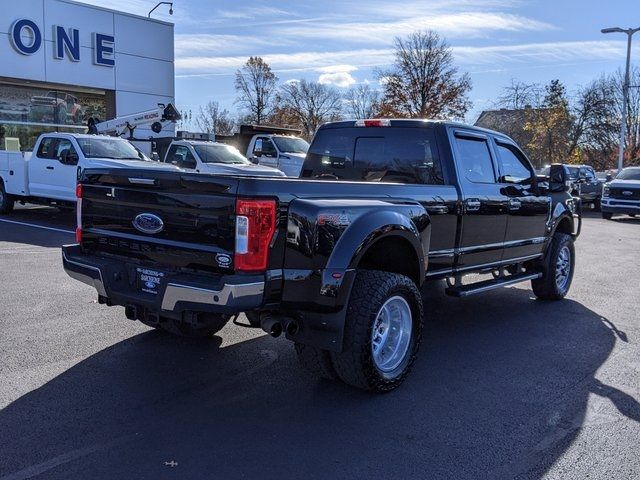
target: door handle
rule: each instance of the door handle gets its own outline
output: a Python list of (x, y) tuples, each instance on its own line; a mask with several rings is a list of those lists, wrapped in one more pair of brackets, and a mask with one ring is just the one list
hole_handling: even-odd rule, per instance
[(509, 209), (512, 210), (516, 210), (520, 209), (522, 204), (520, 200), (514, 199), (510, 199), (509, 202)]
[(479, 200), (475, 199), (467, 199), (465, 202), (466, 210), (469, 211), (479, 211), (481, 206), (481, 202)]
[(54, 170), (54, 167), (52, 166), (46, 166), (46, 169), (50, 170)]

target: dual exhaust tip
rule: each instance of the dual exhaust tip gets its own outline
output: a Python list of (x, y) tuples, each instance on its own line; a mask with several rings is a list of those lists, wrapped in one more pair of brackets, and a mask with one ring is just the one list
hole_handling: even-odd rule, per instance
[(283, 332), (290, 336), (295, 336), (299, 330), (299, 326), (298, 322), (292, 319), (280, 319), (267, 314), (265, 317), (261, 319), (260, 325), (263, 331), (275, 338), (279, 337)]

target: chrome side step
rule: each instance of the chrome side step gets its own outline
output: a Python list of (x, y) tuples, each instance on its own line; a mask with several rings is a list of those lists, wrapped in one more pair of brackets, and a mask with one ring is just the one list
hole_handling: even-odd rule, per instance
[(460, 298), (482, 293), (493, 289), (515, 284), (529, 280), (540, 278), (543, 274), (539, 272), (537, 273), (520, 273), (466, 285), (456, 286), (449, 286), (445, 291), (447, 295)]

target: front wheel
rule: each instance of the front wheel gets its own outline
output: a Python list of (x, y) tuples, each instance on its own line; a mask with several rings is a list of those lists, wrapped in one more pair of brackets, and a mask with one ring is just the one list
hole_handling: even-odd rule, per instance
[(593, 208), (595, 212), (600, 212), (601, 210), (601, 200), (602, 199), (598, 198), (594, 200), (593, 204)]
[(331, 352), (331, 358), (335, 371), (340, 379), (351, 386), (380, 393), (390, 391), (398, 387), (408, 374), (417, 354), (421, 339), (423, 324), (423, 309), (421, 296), (415, 283), (406, 276), (394, 273), (375, 271), (359, 271), (351, 293), (345, 322), (344, 347), (342, 352)]
[(5, 214), (9, 213), (13, 210), (15, 201), (13, 197), (5, 191), (4, 183), (0, 179), (0, 213)]
[(540, 299), (547, 300), (559, 300), (565, 297), (569, 290), (573, 278), (575, 263), (575, 250), (573, 237), (567, 234), (561, 233), (556, 233), (553, 237), (542, 268), (543, 272), (543, 277), (531, 281), (534, 294)]

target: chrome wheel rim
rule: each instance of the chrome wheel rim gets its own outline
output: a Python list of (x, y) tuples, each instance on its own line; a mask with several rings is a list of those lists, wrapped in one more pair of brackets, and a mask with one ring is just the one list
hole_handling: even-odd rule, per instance
[(410, 347), (413, 323), (411, 309), (407, 301), (402, 296), (393, 296), (386, 301), (379, 310), (373, 325), (371, 336), (371, 347), (373, 360), (376, 368), (383, 372), (391, 372), (400, 366), (405, 358)]
[(571, 254), (570, 250), (568, 246), (564, 246), (559, 252), (557, 257), (555, 273), (556, 280), (556, 284), (559, 289), (564, 290), (569, 280), (571, 269)]

